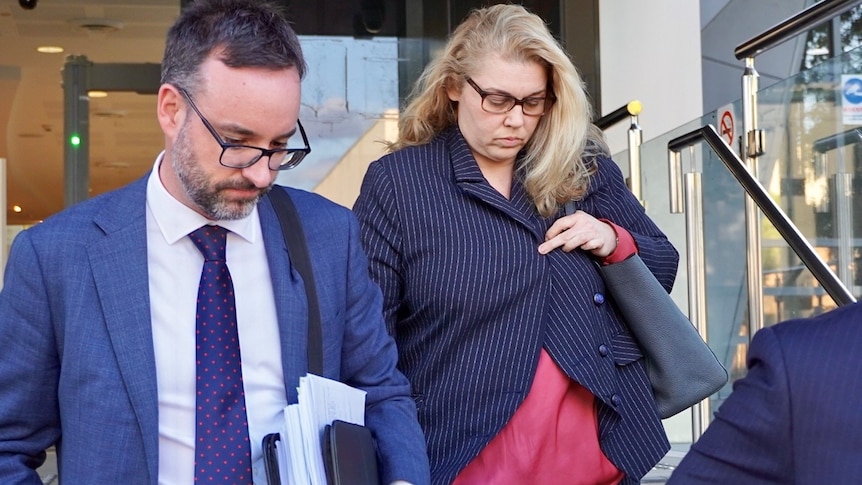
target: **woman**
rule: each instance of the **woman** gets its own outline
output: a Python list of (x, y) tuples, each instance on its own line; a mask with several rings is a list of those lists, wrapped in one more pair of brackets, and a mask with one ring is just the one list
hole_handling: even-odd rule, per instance
[[(399, 346), (399, 368), (410, 378), (428, 445), (433, 482), (463, 484), (498, 483), (635, 484), (670, 448), (655, 407), (643, 359), (628, 329), (605, 299), (603, 282), (595, 264), (617, 262), (637, 251), (668, 291), (672, 288), (679, 255), (628, 190), (599, 133), (590, 123), (589, 105), (577, 71), (540, 18), (515, 5), (498, 5), (472, 12), (453, 33), (441, 55), (426, 68), (399, 123), (400, 137), (388, 155), (370, 165), (354, 209), (362, 224), (362, 236), (373, 276), (382, 288), (386, 321)], [(578, 211), (566, 216), (563, 204), (572, 200)]]

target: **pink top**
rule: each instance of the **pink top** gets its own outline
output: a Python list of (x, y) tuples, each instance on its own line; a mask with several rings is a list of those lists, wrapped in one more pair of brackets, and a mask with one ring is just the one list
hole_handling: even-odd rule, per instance
[[(490, 483), (501, 485), (530, 483), (580, 485), (617, 485), (624, 476), (604, 455), (599, 446), (597, 416), (594, 397), (588, 390), (566, 376), (546, 351), (542, 349), (533, 383), (527, 397), (504, 428), (457, 476), (452, 485), (482, 485)], [(618, 237), (617, 249), (602, 261), (605, 265), (619, 262), (637, 252), (636, 243), (629, 232), (605, 220), (612, 226)]]

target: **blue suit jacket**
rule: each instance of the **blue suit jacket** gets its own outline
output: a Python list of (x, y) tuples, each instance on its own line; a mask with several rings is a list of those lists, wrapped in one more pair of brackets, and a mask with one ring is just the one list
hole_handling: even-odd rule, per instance
[[(132, 185), (80, 204), (24, 232), (15, 239), (6, 270), (4, 290), (0, 294), (0, 436), (0, 483), (41, 483), (33, 470), (44, 461), (44, 449), (57, 444), (60, 478), (66, 484), (157, 484), (158, 455), (157, 383), (148, 291), (145, 204), (146, 176)], [(367, 276), (367, 262), (358, 240), (358, 226), (350, 211), (311, 193), (288, 189), (303, 222), (316, 281), (323, 328), (324, 375), (367, 390), (366, 422), (377, 438), (383, 480), (400, 478), (425, 483), (429, 481), (424, 441), (406, 379), (395, 369), (397, 351), (383, 324), (379, 290)], [(298, 379), (307, 372), (307, 303), (301, 278), (292, 266), (274, 210), (267, 197), (259, 205), (263, 237), (269, 261), (280, 329), (283, 368), (288, 401), (296, 403)]]
[[(362, 237), (371, 265), (371, 276), (382, 286), (387, 324), (396, 338), (400, 355), (399, 367), (411, 381), (421, 423), (426, 434), (433, 483), (447, 484), (497, 435), (526, 397), (532, 383), (541, 349), (545, 348), (561, 370), (596, 395), (600, 446), (611, 461), (627, 474), (626, 483), (635, 483), (670, 449), (656, 409), (640, 350), (604, 292), (604, 285), (593, 258), (585, 252), (556, 250), (544, 256), (536, 251), (553, 219), (540, 217), (522, 185), (515, 180), (508, 200), (487, 183), (457, 126), (427, 144), (395, 152), (370, 165), (354, 210), (362, 226)], [(620, 171), (611, 159), (601, 158), (586, 197), (577, 204), (579, 209), (627, 228), (634, 236), (644, 261), (666, 288), (670, 288), (676, 273), (678, 254), (624, 185)]]
[(862, 353), (862, 303), (845, 306), (810, 319), (795, 320), (765, 328), (757, 332), (751, 343), (748, 358), (748, 374), (734, 384), (734, 390), (715, 414), (715, 419), (681, 462), (668, 484), (846, 484), (862, 482), (862, 375), (859, 370)]

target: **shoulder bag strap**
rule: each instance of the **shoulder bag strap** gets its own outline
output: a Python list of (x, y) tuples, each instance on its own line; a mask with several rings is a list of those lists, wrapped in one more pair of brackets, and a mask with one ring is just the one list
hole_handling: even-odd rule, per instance
[(304, 281), (308, 303), (308, 358), (309, 372), (323, 377), (322, 338), (322, 332), (318, 302), (312, 267), (309, 257), (304, 233), (299, 215), (290, 197), (282, 187), (274, 186), (269, 193), (282, 230), (283, 236), (286, 242), (291, 260)]

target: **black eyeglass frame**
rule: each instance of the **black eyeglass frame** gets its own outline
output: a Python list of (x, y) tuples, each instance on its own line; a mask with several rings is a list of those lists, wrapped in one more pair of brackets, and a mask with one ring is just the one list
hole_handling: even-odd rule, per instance
[[(466, 82), (481, 96), (481, 108), (488, 113), (497, 114), (502, 114), (510, 112), (516, 106), (521, 105), (523, 114), (527, 116), (544, 116), (556, 101), (556, 97), (551, 92), (544, 96), (532, 96), (519, 99), (506, 93), (493, 92), (485, 91), (480, 87), (469, 77), (465, 77)], [(484, 104), (486, 97), (491, 95), (498, 96), (509, 100), (513, 103), (509, 108), (504, 111), (492, 111), (486, 108)], [(525, 103), (536, 100), (543, 100), (543, 108), (541, 113), (527, 113), (525, 109)]]
[[(300, 121), (297, 118), (297, 125), (305, 147), (303, 148), (284, 148), (268, 149), (255, 146), (240, 144), (228, 143), (224, 141), (212, 125), (200, 111), (195, 104), (190, 95), (184, 88), (177, 87), (178, 92), (179, 91), (222, 149), (219, 159), (219, 163), (227, 168), (242, 169), (247, 168), (255, 164), (263, 157), (267, 157), (268, 161), (268, 168), (273, 171), (281, 171), (291, 169), (299, 165), (302, 161), (311, 151), (310, 145), (305, 131)], [(231, 148), (238, 148), (258, 150), (261, 153), (247, 163), (239, 165), (228, 165), (224, 163), (222, 159), (226, 150)], [(287, 162), (280, 164), (274, 169), (272, 165), (272, 155), (278, 153), (285, 153)]]

